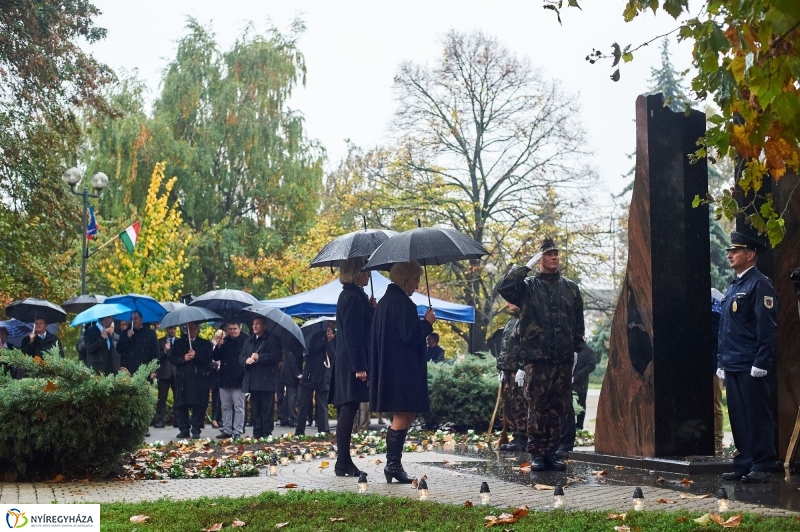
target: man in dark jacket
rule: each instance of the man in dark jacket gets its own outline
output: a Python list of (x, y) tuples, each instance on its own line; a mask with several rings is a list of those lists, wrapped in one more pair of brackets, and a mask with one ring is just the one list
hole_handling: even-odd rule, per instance
[[(143, 324), (142, 315), (137, 311), (132, 312), (131, 328), (121, 335), (117, 346), (117, 350), (121, 356), (121, 367), (125, 368), (132, 375), (136, 372), (141, 365), (146, 364), (157, 359), (160, 351), (157, 337), (154, 331), (147, 326)], [(150, 379), (156, 378), (156, 373), (151, 373)]]
[[(331, 328), (313, 332), (308, 339), (308, 353), (304, 358), (304, 366), (299, 385), (298, 398), (299, 412), (297, 426), (295, 430), (295, 435), (304, 435), (307, 421), (312, 407), (313, 396), (316, 395), (317, 432), (329, 432), (327, 407), (328, 397), (328, 392), (325, 387), (329, 385), (330, 366), (332, 361), (329, 354), (335, 350), (329, 348), (333, 343), (334, 334)], [(328, 376), (328, 383), (326, 386), (326, 376)]]
[(47, 322), (41, 318), (37, 318), (34, 323), (34, 330), (27, 336), (23, 338), (20, 349), (26, 354), (33, 357), (37, 356), (41, 357), (43, 353), (54, 347), (58, 349), (61, 358), (65, 358), (62, 344), (57, 336), (47, 331)]
[[(566, 470), (566, 463), (556, 454), (572, 403), (572, 370), (575, 354), (582, 347), (584, 334), (583, 301), (578, 286), (559, 273), (559, 251), (550, 237), (544, 239), (537, 254), (523, 267), (514, 268), (502, 278), (497, 291), (509, 302), (520, 307), (519, 331), (520, 335), (519, 357), (525, 373), (524, 381), (528, 403), (527, 449), (531, 455), (531, 471), (549, 470)], [(528, 277), (528, 273), (541, 260), (536, 276)]]
[(596, 366), (596, 356), (593, 350), (584, 341), (581, 348), (577, 353), (577, 362), (574, 371), (572, 389), (577, 395), (577, 402), (585, 410), (577, 416), (576, 429), (583, 429), (584, 421), (586, 413), (586, 401), (588, 390), (589, 375), (593, 372)]
[[(199, 337), (199, 324), (194, 322), (187, 325), (188, 337), (179, 339), (170, 350), (169, 361), (175, 368), (175, 398), (174, 405), (180, 431), (176, 438), (189, 438), (191, 428), (191, 437), (198, 438), (201, 432), (209, 398), (208, 372), (212, 357), (212, 347), (211, 342)], [(191, 408), (191, 418), (189, 412)]]
[(278, 415), (281, 425), (295, 427), (298, 421), (297, 411), (298, 385), (302, 371), (303, 355), (301, 352), (293, 352), (288, 350), (284, 350), (283, 355), (283, 363), (281, 369), (279, 380), (280, 388), (285, 388), (282, 399), (280, 402)]
[(85, 364), (92, 369), (98, 374), (111, 374), (111, 355), (113, 348), (113, 337), (114, 331), (113, 320), (113, 316), (103, 318), (84, 332), (84, 346), (86, 354), (85, 360)]
[[(7, 354), (12, 350), (16, 349), (15, 346), (7, 341), (8, 335), (8, 329), (5, 327), (0, 327), (0, 355)], [(4, 363), (0, 363), (0, 373), (9, 373), (13, 378), (14, 374), (13, 367), (9, 364)]]
[(241, 332), (241, 327), (239, 323), (228, 323), (227, 328), (227, 336), (217, 340), (214, 350), (213, 359), (219, 362), (218, 375), (220, 398), (222, 413), (222, 429), (217, 438), (238, 438), (244, 433), (245, 411), (245, 393), (241, 390), (244, 377), (244, 369), (239, 362), (239, 357), (245, 342), (249, 339), (249, 335)]
[(741, 233), (733, 232), (727, 258), (736, 275), (723, 298), (718, 340), (718, 377), (726, 381), (728, 407), (734, 443), (739, 453), (734, 459), (733, 471), (722, 475), (722, 479), (750, 483), (768, 482), (777, 459), (774, 442), (774, 429), (769, 382), (765, 377), (772, 368), (777, 330), (777, 296), (772, 282), (755, 268), (761, 243)]
[(250, 393), (251, 405), (251, 415), (253, 426), (253, 438), (260, 438), (271, 435), (274, 425), (273, 415), (274, 411), (275, 393), (278, 387), (279, 365), (282, 359), (282, 351), (279, 339), (276, 335), (267, 334), (266, 320), (262, 318), (255, 318), (252, 323), (252, 336), (245, 341), (239, 356), (239, 362), (246, 371), (242, 385), (243, 392)]
[[(159, 366), (157, 371), (158, 389), (158, 396), (156, 408), (156, 419), (155, 428), (161, 428), (165, 427), (166, 419), (166, 407), (169, 390), (172, 389), (174, 398), (176, 392), (175, 387), (175, 368), (169, 360), (170, 353), (177, 339), (176, 337), (177, 327), (172, 326), (165, 329), (166, 336), (159, 340)], [(173, 408), (173, 417), (175, 413)]]
[(445, 351), (439, 344), (439, 337), (438, 333), (433, 332), (426, 338), (427, 346), (427, 362), (442, 363), (445, 361)]

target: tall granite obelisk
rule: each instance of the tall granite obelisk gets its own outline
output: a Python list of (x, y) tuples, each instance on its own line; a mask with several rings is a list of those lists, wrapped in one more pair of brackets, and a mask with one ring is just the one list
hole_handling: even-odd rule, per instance
[(706, 196), (708, 184), (706, 160), (690, 165), (688, 155), (696, 150), (696, 141), (705, 133), (705, 116), (703, 112), (676, 113), (664, 106), (663, 95), (638, 96), (636, 103), (636, 169), (628, 223), (629, 251), (626, 275), (612, 323), (608, 366), (600, 397), (596, 426), (595, 452), (624, 456), (675, 457), (713, 454), (713, 362), (711, 352), (709, 207), (692, 208), (694, 195)]

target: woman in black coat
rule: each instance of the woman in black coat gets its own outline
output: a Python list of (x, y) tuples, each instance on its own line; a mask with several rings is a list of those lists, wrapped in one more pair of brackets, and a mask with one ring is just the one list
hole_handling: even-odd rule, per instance
[(376, 309), (372, 329), (370, 369), (370, 411), (393, 412), (392, 423), (386, 435), (387, 461), (384, 471), (387, 483), (393, 478), (402, 483), (412, 482), (402, 467), (401, 459), (405, 438), (417, 412), (429, 412), (429, 400), (427, 380), (426, 338), (433, 330), (432, 325), (435, 321), (434, 312), (430, 307), (421, 321), (418, 316), (416, 306), (410, 298), (419, 285), (422, 268), (416, 261), (393, 264), (390, 273), (391, 283)]
[(336, 357), (333, 374), (333, 397), (332, 402), (338, 410), (336, 434), (338, 451), (336, 464), (334, 470), (337, 476), (358, 476), (360, 472), (352, 461), (349, 452), (353, 423), (360, 403), (370, 400), (367, 384), (368, 353), (375, 300), (368, 298), (363, 289), (369, 282), (369, 273), (360, 271), (366, 261), (360, 258), (346, 260), (341, 264), (339, 277), (343, 287), (337, 303), (336, 321), (338, 328), (336, 343)]

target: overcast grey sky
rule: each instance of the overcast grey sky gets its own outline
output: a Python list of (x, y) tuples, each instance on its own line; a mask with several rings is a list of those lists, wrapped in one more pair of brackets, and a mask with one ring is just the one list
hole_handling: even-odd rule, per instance
[[(136, 69), (151, 89), (151, 97), (158, 93), (161, 71), (174, 54), (177, 39), (183, 35), (187, 15), (213, 27), (222, 50), (229, 49), (248, 19), (263, 30), (268, 19), (283, 31), (297, 15), (305, 21), (308, 29), (298, 42), (308, 64), (307, 86), (296, 91), (290, 106), (304, 114), (309, 137), (319, 139), (329, 152), (328, 168), (334, 168), (346, 152), (344, 140), (348, 138), (364, 149), (386, 141), (394, 107), (391, 89), (397, 66), (404, 60), (431, 64), (440, 56), (439, 38), (451, 28), (461, 31), (481, 30), (498, 38), (508, 49), (528, 58), (548, 77), (560, 79), (565, 90), (580, 101), (582, 122), (587, 130), (597, 172), (606, 188), (598, 193), (603, 196), (621, 190), (625, 182), (620, 176), (630, 169), (632, 162), (626, 157), (635, 147), (634, 108), (636, 95), (646, 91), (651, 66), (660, 65), (660, 47), (658, 42), (636, 53), (634, 62), (624, 65), (620, 82), (610, 82), (610, 64), (589, 65), (583, 58), (596, 46), (607, 52), (613, 42), (636, 45), (675, 28), (678, 24), (663, 12), (655, 16), (649, 13), (628, 24), (621, 18), (625, 0), (581, 0), (582, 12), (571, 8), (562, 13), (563, 26), (559, 25), (553, 12), (543, 10), (540, 0), (477, 1), (467, 0), (407, 0), (402, 2), (298, 0), (265, 1), (247, 0), (140, 0), (133, 2), (94, 0), (103, 13), (97, 23), (108, 30), (108, 38), (91, 48), (96, 57), (118, 71)], [(680, 44), (672, 37), (673, 62), (680, 70), (690, 66), (691, 46), (686, 43)]]

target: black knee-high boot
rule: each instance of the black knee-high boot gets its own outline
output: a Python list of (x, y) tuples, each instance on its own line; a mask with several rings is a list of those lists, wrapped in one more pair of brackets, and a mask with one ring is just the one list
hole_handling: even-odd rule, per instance
[(338, 451), (334, 471), (336, 476), (351, 476), (358, 477), (361, 472), (354, 463), (350, 455), (351, 430), (354, 423), (355, 413), (358, 407), (358, 403), (354, 402), (342, 404), (339, 408), (336, 434)]
[(408, 430), (397, 431), (390, 428), (387, 431), (386, 441), (387, 451), (387, 463), (384, 469), (384, 472), (387, 482), (391, 483), (392, 478), (403, 484), (413, 482), (404, 470), (401, 461), (402, 457), (403, 447)]

